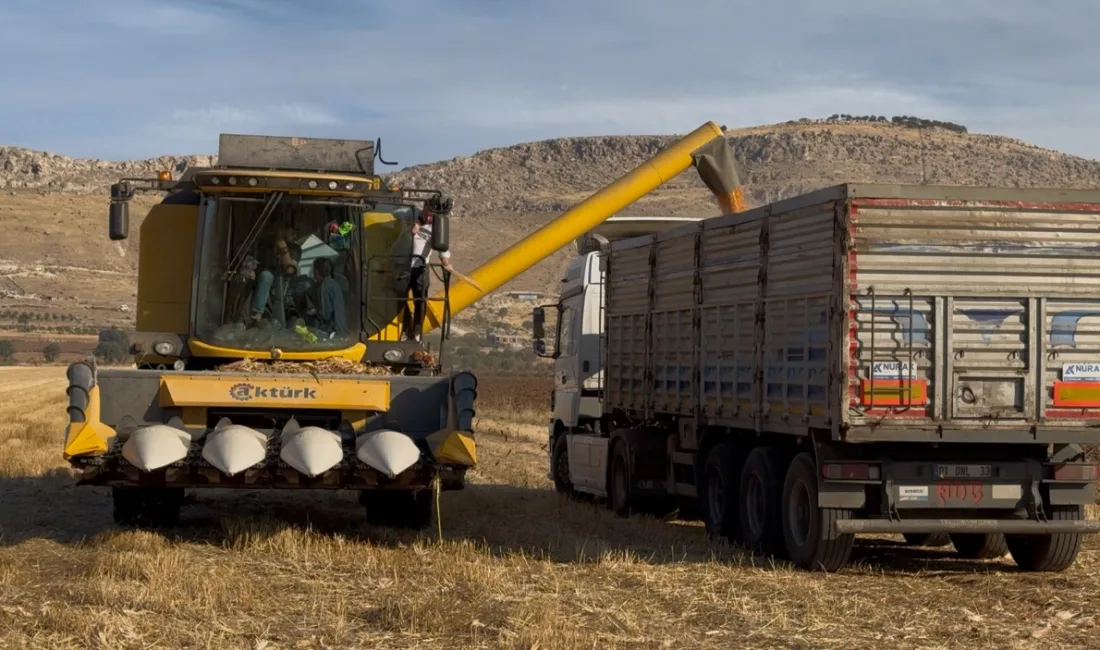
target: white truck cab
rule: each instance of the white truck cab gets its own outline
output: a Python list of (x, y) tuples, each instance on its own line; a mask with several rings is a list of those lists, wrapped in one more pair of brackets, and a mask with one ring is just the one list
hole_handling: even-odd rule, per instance
[[(605, 336), (604, 325), (604, 281), (607, 243), (616, 240), (648, 235), (690, 222), (700, 221), (701, 217), (615, 217), (610, 218), (573, 242), (577, 256), (570, 260), (562, 277), (558, 304), (537, 307), (533, 312), (535, 354), (554, 359), (554, 387), (551, 397), (551, 415), (549, 425), (549, 442), (551, 451), (562, 433), (567, 447), (573, 489), (603, 496), (606, 492), (603, 480), (586, 476), (603, 477), (603, 471), (589, 472), (574, 466), (579, 460), (596, 468), (602, 467), (606, 458), (606, 434), (600, 427), (603, 410), (603, 372)], [(547, 311), (557, 316), (547, 324)], [(561, 480), (551, 468), (550, 479)]]

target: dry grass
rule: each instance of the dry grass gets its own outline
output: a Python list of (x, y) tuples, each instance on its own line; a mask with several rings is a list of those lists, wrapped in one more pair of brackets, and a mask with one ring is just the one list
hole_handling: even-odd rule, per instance
[(700, 526), (646, 519), (619, 520), (600, 508), (557, 498), (545, 478), (544, 427), (497, 418), (480, 420), (481, 465), (467, 490), (443, 494), (443, 543), (430, 534), (397, 533), (366, 527), (352, 495), (279, 492), (200, 492), (186, 508), (180, 527), (163, 533), (123, 531), (112, 525), (107, 491), (74, 487), (59, 454), (65, 401), (60, 368), (0, 371), (0, 648), (525, 648), (1074, 648), (1095, 645), (1095, 594), (1100, 592), (1100, 553), (1091, 539), (1077, 566), (1059, 576), (1020, 574), (1006, 561), (974, 563), (955, 560), (946, 552), (906, 549), (886, 539), (862, 541), (853, 568), (837, 575), (810, 575), (705, 542)]

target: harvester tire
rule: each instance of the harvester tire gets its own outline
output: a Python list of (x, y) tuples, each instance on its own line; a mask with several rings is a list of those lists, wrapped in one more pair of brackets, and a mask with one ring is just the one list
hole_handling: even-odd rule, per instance
[(173, 525), (177, 523), (183, 500), (184, 492), (182, 488), (146, 487), (112, 487), (113, 505), (113, 518), (117, 525), (149, 528)]
[[(1018, 567), (1024, 571), (1039, 572), (1060, 572), (1070, 567), (1074, 563), (1082, 545), (1083, 535), (1078, 533), (1060, 533), (1036, 535), (1005, 535), (1008, 550)], [(1084, 518), (1083, 505), (1074, 506), (1053, 506), (1050, 519), (1056, 521), (1079, 520)]]
[(367, 523), (373, 526), (408, 529), (423, 529), (431, 524), (433, 516), (433, 494), (431, 490), (424, 489), (415, 491), (411, 490), (370, 490), (361, 492), (361, 501), (365, 507)]
[(838, 571), (848, 563), (854, 544), (854, 534), (840, 534), (835, 531), (835, 525), (838, 520), (851, 518), (851, 510), (832, 508), (823, 508), (818, 505), (819, 488), (817, 466), (811, 454), (804, 452), (797, 455), (789, 466), (783, 488), (783, 531), (788, 553), (792, 562), (798, 567), (806, 570), (832, 572)]
[(984, 534), (950, 534), (950, 539), (959, 556), (966, 559), (994, 559), (1002, 557), (1009, 551), (1004, 534), (998, 533), (988, 533)]
[(949, 535), (945, 533), (907, 533), (903, 535), (907, 544), (913, 546), (928, 547), (935, 548), (948, 546), (951, 542)]

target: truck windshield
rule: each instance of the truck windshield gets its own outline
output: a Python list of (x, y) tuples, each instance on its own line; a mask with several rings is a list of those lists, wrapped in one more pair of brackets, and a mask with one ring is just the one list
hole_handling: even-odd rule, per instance
[(354, 204), (306, 199), (290, 196), (255, 198), (223, 197), (207, 198), (203, 215), (201, 248), (196, 299), (196, 337), (209, 344), (233, 349), (303, 351), (345, 349), (358, 341), (360, 330), (360, 258), (357, 254), (362, 207)]

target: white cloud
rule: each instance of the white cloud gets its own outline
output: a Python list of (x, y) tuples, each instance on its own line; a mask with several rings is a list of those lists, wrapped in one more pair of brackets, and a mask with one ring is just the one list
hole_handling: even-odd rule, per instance
[(1091, 113), (1100, 100), (1100, 41), (1092, 35), (1100, 20), (1100, 3), (1090, 0), (1039, 3), (1026, 0), (928, 0), (919, 4), (862, 0), (788, 0), (765, 3), (736, 0), (558, 0), (549, 3), (490, 0), (100, 0), (7, 0), (0, 5), (0, 57), (10, 64), (0, 68), (0, 141), (86, 156), (125, 157), (214, 150), (219, 130), (261, 130), (272, 133), (385, 139), (387, 155), (408, 164), (443, 158), (518, 141), (573, 134), (684, 132), (709, 119), (736, 127), (838, 113), (911, 114), (960, 122), (975, 130), (997, 132), (1092, 157), (1100, 157), (1100, 132)]

